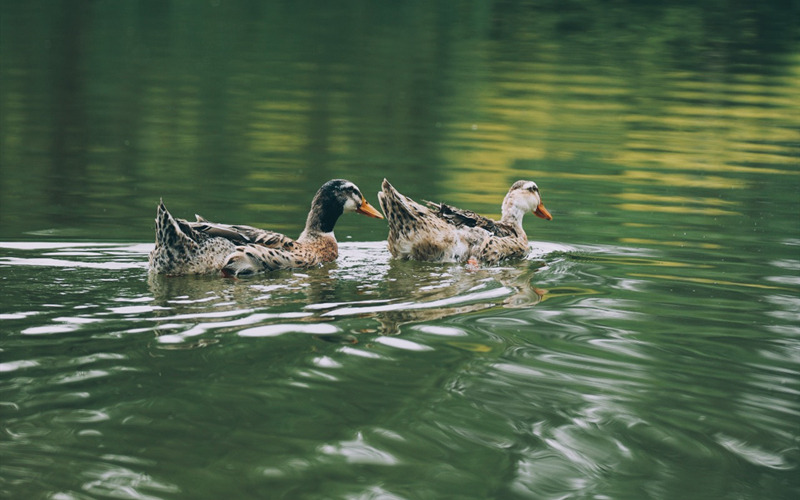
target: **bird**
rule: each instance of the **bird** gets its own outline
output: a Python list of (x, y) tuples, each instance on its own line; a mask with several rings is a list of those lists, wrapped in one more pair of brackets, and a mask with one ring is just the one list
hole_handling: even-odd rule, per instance
[(472, 211), (460, 209), (443, 203), (426, 202), (426, 206), (418, 203), (398, 191), (384, 178), (378, 197), (380, 206), (389, 225), (388, 248), (392, 256), (397, 259), (436, 262), (447, 262), (491, 265), (505, 259), (526, 257), (529, 249), (527, 236), (522, 226), (523, 214), (530, 212), (545, 220), (552, 220), (552, 216), (544, 205), (537, 185), (534, 181), (518, 180), (512, 184), (502, 203), (502, 218), (498, 221), (480, 215)]
[(244, 225), (233, 225), (210, 222), (197, 214), (194, 222), (172, 217), (161, 198), (157, 211), (156, 221), (156, 244), (149, 256), (149, 269), (151, 273), (168, 275), (205, 274), (220, 272), (227, 277), (240, 277), (273, 270), (305, 268), (312, 267), (336, 260), (338, 256), (338, 245), (333, 231), (338, 218), (345, 212), (354, 212), (380, 219), (385, 218), (378, 210), (368, 203), (355, 183), (342, 179), (333, 179), (322, 185), (313, 198), (304, 229), (296, 240), (283, 234)]

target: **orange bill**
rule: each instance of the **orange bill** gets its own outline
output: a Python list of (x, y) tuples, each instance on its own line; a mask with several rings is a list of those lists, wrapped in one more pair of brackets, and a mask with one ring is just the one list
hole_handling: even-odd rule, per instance
[(552, 216), (542, 203), (539, 203), (539, 204), (533, 212), (535, 215), (543, 219), (548, 220), (552, 220)]
[(382, 214), (372, 206), (362, 197), (362, 202), (360, 206), (356, 210), (356, 212), (371, 217), (382, 219), (384, 218)]

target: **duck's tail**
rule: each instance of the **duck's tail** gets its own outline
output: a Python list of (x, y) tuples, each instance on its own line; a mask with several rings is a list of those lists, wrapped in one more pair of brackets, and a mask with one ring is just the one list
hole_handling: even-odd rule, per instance
[(149, 266), (151, 271), (160, 274), (181, 274), (177, 263), (184, 263), (190, 260), (189, 256), (197, 250), (199, 245), (196, 236), (196, 232), (184, 221), (173, 217), (167, 209), (161, 198), (157, 211), (155, 222), (155, 247), (149, 256)]
[(162, 198), (157, 209), (156, 224), (156, 246), (175, 247), (186, 247), (190, 249), (196, 248), (198, 243), (196, 231), (184, 220), (174, 218), (167, 209)]
[(385, 178), (382, 184), (382, 189), (378, 194), (379, 203), (384, 214), (391, 229), (399, 224), (412, 224), (430, 213), (428, 209), (397, 191)]

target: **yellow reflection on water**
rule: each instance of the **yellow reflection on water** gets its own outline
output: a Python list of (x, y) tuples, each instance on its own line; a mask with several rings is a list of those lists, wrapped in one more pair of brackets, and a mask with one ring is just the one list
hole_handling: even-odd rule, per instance
[(484, 344), (467, 342), (450, 341), (446, 343), (454, 347), (464, 350), (477, 353), (487, 353), (492, 351), (492, 347)]
[[(754, 178), (736, 174), (799, 175), (796, 159), (800, 140), (800, 114), (795, 112), (800, 86), (792, 73), (800, 73), (800, 57), (786, 75), (739, 74), (705, 75), (683, 71), (668, 71), (652, 77), (644, 88), (627, 73), (571, 65), (569, 71), (555, 55), (553, 61), (491, 61), (485, 80), (463, 88), (455, 100), (466, 109), (485, 110), (481, 113), (463, 113), (453, 123), (445, 123), (443, 159), (458, 168), (445, 174), (452, 191), (461, 196), (457, 186), (469, 186), (468, 200), (477, 203), (492, 203), (507, 190), (507, 183), (520, 176), (519, 165), (536, 164), (536, 169), (527, 170), (523, 176), (542, 181), (555, 178), (631, 186), (652, 185), (720, 190), (749, 188)], [(629, 211), (681, 212), (683, 203), (693, 205), (692, 212), (711, 216), (740, 215), (736, 210), (726, 209), (730, 202), (705, 198), (657, 198), (643, 192), (627, 194), (619, 208)], [(598, 166), (597, 173), (578, 163), (583, 154)], [(555, 168), (547, 162), (574, 163), (577, 168)], [(599, 164), (616, 167), (612, 175)]]
[[(638, 165), (653, 165), (674, 170), (692, 170), (716, 172), (730, 172), (772, 174), (797, 174), (795, 172), (778, 168), (762, 167), (751, 167), (735, 164), (741, 162), (768, 163), (781, 165), (785, 164), (788, 156), (772, 155), (754, 152), (746, 153), (736, 150), (736, 146), (726, 144), (716, 147), (709, 147), (709, 149), (722, 149), (730, 147), (734, 150), (719, 152), (720, 156), (710, 157), (708, 152), (691, 152), (686, 144), (683, 151), (652, 150), (652, 144), (632, 143), (627, 145), (632, 149), (618, 153), (615, 160), (623, 164)], [(723, 161), (728, 158), (729, 162)]]
[(623, 265), (634, 266), (646, 266), (679, 268), (693, 268), (697, 269), (704, 268), (711, 268), (715, 266), (704, 264), (694, 264), (686, 262), (682, 262), (625, 256), (593, 256), (591, 260), (594, 262), (605, 262)]
[(726, 200), (720, 198), (704, 197), (670, 196), (652, 194), (636, 193), (621, 193), (614, 196), (627, 201), (641, 201), (680, 204), (698, 204), (719, 206), (720, 205), (731, 205), (736, 204), (732, 201)]
[(621, 224), (624, 226), (629, 227), (644, 228), (648, 228), (657, 227), (657, 225), (655, 224), (644, 223), (638, 222), (626, 222)]
[(597, 295), (602, 293), (601, 291), (589, 288), (571, 287), (548, 287), (548, 290), (542, 290), (541, 302), (543, 302), (550, 299), (564, 297), (574, 297), (592, 295)]
[(625, 237), (618, 240), (622, 243), (631, 244), (656, 245), (678, 247), (688, 247), (708, 249), (719, 249), (723, 247), (717, 244), (709, 243), (700, 243), (684, 241), (664, 241), (652, 239), (640, 238), (633, 238)]
[(753, 283), (735, 282), (708, 278), (690, 277), (666, 275), (639, 273), (628, 273), (629, 276), (646, 278), (659, 279), (670, 281), (674, 281), (696, 283), (729, 286), (775, 290), (780, 290), (797, 291), (790, 288)]
[(731, 215), (740, 215), (740, 213), (732, 211), (715, 208), (691, 207), (676, 205), (661, 205), (638, 203), (623, 203), (614, 205), (617, 208), (628, 211), (685, 214), (692, 213), (712, 216)]
[(622, 177), (628, 182), (666, 185), (676, 187), (691, 187), (725, 189), (741, 189), (748, 186), (748, 182), (741, 179), (727, 177), (706, 175), (696, 175), (669, 173), (653, 170), (630, 170), (623, 173)]
[(748, 182), (742, 179), (730, 178), (719, 176), (696, 175), (669, 173), (653, 169), (655, 170), (630, 170), (624, 171), (617, 175), (599, 174), (590, 174), (566, 172), (552, 172), (540, 170), (529, 170), (528, 175), (544, 178), (570, 179), (588, 181), (595, 181), (605, 183), (612, 182), (620, 185), (653, 184), (676, 187), (693, 187), (719, 189), (741, 189), (748, 186)]

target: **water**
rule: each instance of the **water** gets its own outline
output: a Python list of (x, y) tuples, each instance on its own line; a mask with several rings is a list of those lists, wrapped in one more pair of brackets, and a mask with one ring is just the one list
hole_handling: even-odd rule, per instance
[[(747, 8), (678, 4), (408, 3), (401, 6), (368, 2), (296, 4), (96, 1), (2, 3), (0, 22), (0, 497), (68, 499), (286, 498), (401, 499), (451, 498), (786, 499), (799, 497), (800, 424), (800, 56), (794, 3), (764, 2)], [(212, 276), (163, 278), (145, 272), (158, 198), (178, 216), (250, 224), (298, 235), (314, 190), (334, 176), (356, 181), (372, 204), (383, 176), (412, 198), (444, 201), (496, 217), (503, 194), (519, 177), (537, 181), (554, 221), (525, 218), (532, 251), (526, 260), (489, 268), (392, 261), (385, 247), (385, 222), (344, 215), (335, 229), (341, 244), (339, 261), (320, 268), (235, 280)]]

